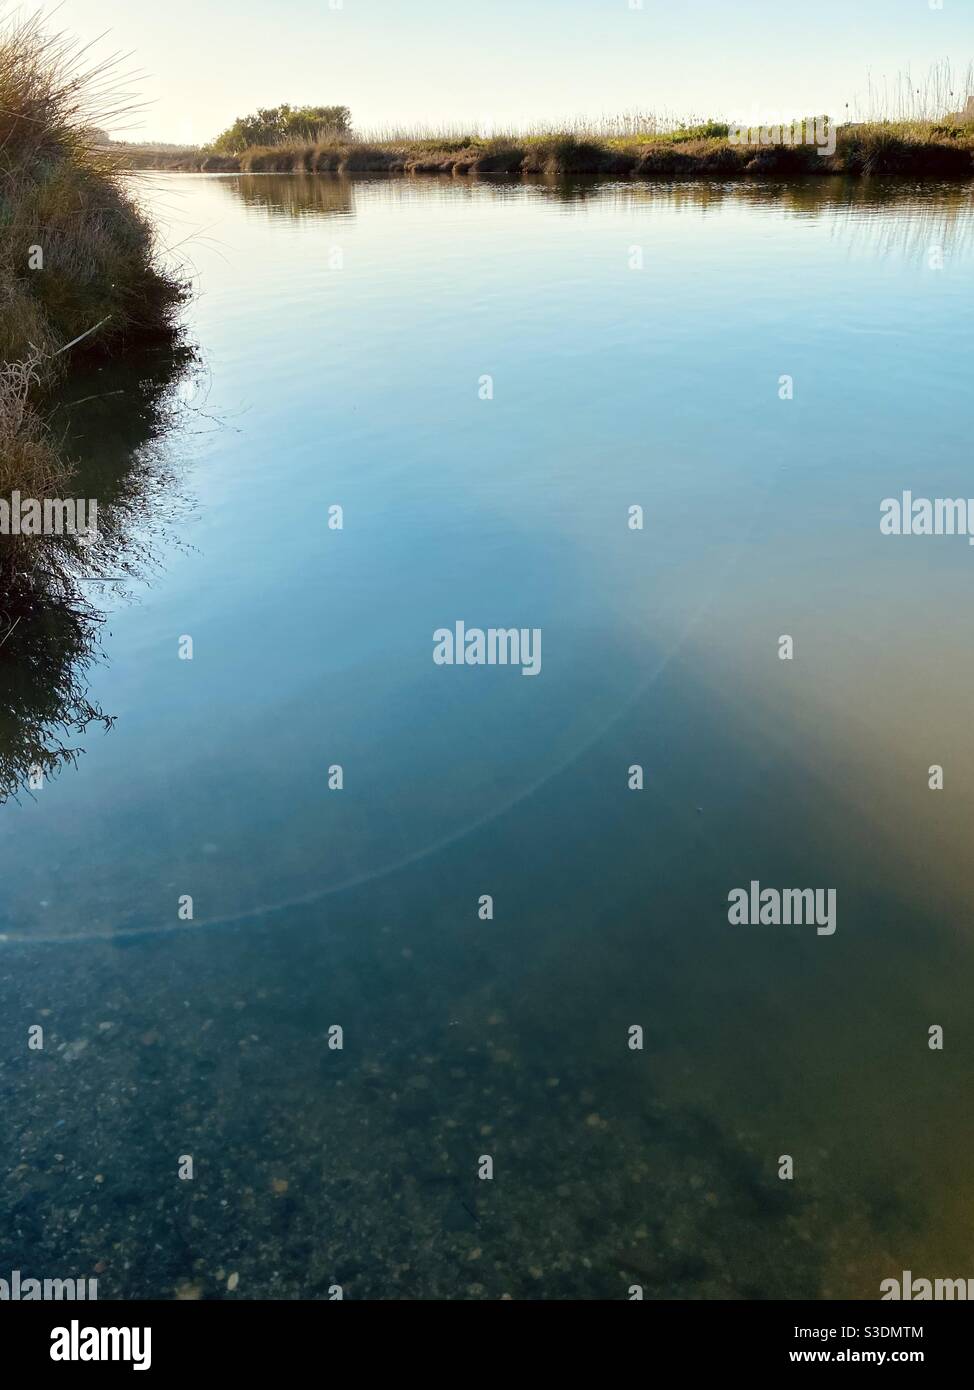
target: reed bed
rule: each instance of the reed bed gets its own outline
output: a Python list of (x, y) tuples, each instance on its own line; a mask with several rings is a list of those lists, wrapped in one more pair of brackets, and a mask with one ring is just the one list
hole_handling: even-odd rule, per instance
[[(126, 190), (124, 175), (95, 132), (131, 110), (116, 57), (94, 62), (87, 51), (65, 35), (47, 33), (38, 15), (15, 15), (0, 20), (0, 497), (19, 491), (23, 497), (40, 500), (63, 495), (71, 473), (42, 417), (45, 393), (79, 356), (119, 353), (137, 344), (176, 341), (175, 312), (185, 296), (185, 287), (160, 267), (152, 229)], [(25, 583), (64, 591), (73, 556), (65, 538), (1, 536), (0, 541), (0, 596), (9, 622), (14, 596), (25, 593)]]

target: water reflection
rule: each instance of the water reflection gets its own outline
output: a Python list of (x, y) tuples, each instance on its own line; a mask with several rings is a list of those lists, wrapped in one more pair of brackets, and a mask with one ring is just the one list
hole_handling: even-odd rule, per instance
[(83, 737), (93, 724), (110, 730), (115, 718), (89, 699), (88, 676), (99, 651), (99, 632), (104, 621), (106, 596), (115, 602), (136, 583), (144, 587), (153, 569), (155, 543), (178, 525), (184, 508), (171, 455), (162, 444), (174, 427), (174, 387), (192, 363), (188, 349), (141, 355), (140, 361), (76, 374), (55, 404), (48, 407), (48, 424), (64, 457), (72, 462), (71, 495), (97, 499), (99, 542), (93, 546), (59, 545), (56, 562), (12, 575), (3, 594), (0, 636), (0, 803), (25, 791), (36, 791), (61, 769), (78, 761)]
[(384, 175), (263, 175), (220, 177), (220, 191), (254, 209), (264, 209), (271, 218), (334, 217), (355, 216), (357, 196), (379, 194), (388, 206), (437, 203), (474, 203), (484, 199), (551, 201), (580, 212), (590, 207), (625, 212), (684, 210), (697, 215), (711, 211), (756, 208), (796, 217), (828, 219), (836, 235), (869, 242), (876, 248), (920, 249), (935, 244), (947, 251), (970, 245), (974, 230), (974, 195), (968, 185), (951, 181), (940, 184), (891, 178), (875, 179), (834, 176), (787, 181), (733, 180), (695, 180), (652, 183), (538, 176), (513, 179), (504, 176), (478, 175), (451, 178)]
[(283, 218), (308, 216), (339, 217), (351, 215), (354, 211), (354, 181), (340, 176), (313, 175), (244, 175), (223, 180), (221, 184), (249, 208), (265, 210), (271, 218)]
[[(896, 388), (904, 320), (940, 351), (963, 327), (944, 303), (951, 275), (929, 285), (877, 279), (885, 255), (918, 256), (936, 236), (961, 266), (971, 247), (970, 195), (962, 189), (825, 178), (792, 184), (655, 184), (258, 175), (182, 181), (207, 227), (222, 209), (229, 230), (196, 311), (226, 406), (240, 424), (217, 448), (194, 561), (180, 565), (120, 645), (130, 705), (123, 723), (140, 778), (102, 750), (102, 782), (85, 784), (121, 837), (135, 833), (122, 799), (155, 825), (110, 872), (112, 905), (86, 881), (41, 914), (43, 865), (7, 903), (11, 929), (30, 934), (154, 928), (166, 920), (164, 886), (175, 872), (200, 886), (199, 922), (229, 923), (364, 884), (483, 829), (531, 797), (643, 706), (659, 671), (682, 649), (699, 658), (695, 683), (750, 689), (753, 676), (725, 651), (724, 632), (753, 633), (770, 618), (755, 555), (774, 570), (806, 553), (809, 572), (781, 587), (793, 606), (814, 604), (823, 580), (813, 563), (821, 535), (833, 537), (832, 574), (857, 585), (876, 496), (897, 490), (873, 463), (923, 449), (925, 419), (914, 392)], [(481, 682), (461, 701), (431, 677), (424, 635), (459, 611), (529, 602), (549, 627), (543, 696), (530, 694), (531, 682)], [(162, 460), (140, 446), (157, 428), (130, 388), (122, 399), (100, 386), (74, 415), (97, 495), (110, 497), (127, 552), (170, 487), (156, 481)], [(655, 513), (681, 519), (641, 553), (615, 545), (606, 513), (649, 491)], [(800, 395), (788, 420), (741, 409), (743, 387), (756, 396), (796, 356), (820, 395)], [(356, 764), (356, 797), (321, 797), (322, 719), (329, 742)], [(185, 630), (200, 633), (215, 654), (178, 688), (167, 644)], [(375, 528), (327, 547), (321, 513), (339, 495)], [(507, 390), (490, 416), (472, 414), (469, 386), (491, 362), (506, 363)], [(847, 399), (851, 379), (875, 406), (868, 442)], [(876, 751), (861, 778), (866, 798), (885, 785), (887, 763)], [(327, 265), (336, 218), (348, 253), (344, 274)], [(829, 676), (851, 692), (860, 676), (853, 651)], [(187, 697), (182, 733), (147, 734)], [(959, 371), (962, 352), (923, 359), (922, 373)], [(479, 759), (468, 744), (471, 718), (498, 756)], [(631, 243), (646, 244), (646, 274), (628, 273)], [(827, 683), (802, 685), (809, 721)], [(712, 614), (733, 607), (733, 622), (713, 631)], [(861, 341), (878, 342), (866, 380)], [(56, 810), (39, 832), (60, 843)], [(7, 843), (37, 838), (14, 821)], [(794, 712), (770, 699), (769, 722)], [(899, 717), (890, 702), (878, 732)]]
[[(215, 411), (235, 424), (209, 438), (187, 553), (113, 618), (90, 696), (121, 717), (79, 774), (4, 812), (0, 1053), (10, 1058), (6, 1112), (26, 1165), (0, 1192), (17, 1265), (31, 1253), (54, 1270), (109, 1261), (104, 1295), (220, 1294), (236, 1270), (242, 1297), (317, 1295), (337, 1278), (353, 1297), (624, 1297), (635, 1280), (652, 1296), (877, 1296), (880, 1279), (904, 1269), (966, 1273), (974, 1116), (965, 1033), (973, 947), (966, 917), (974, 873), (964, 848), (974, 804), (967, 544), (880, 537), (878, 500), (918, 481), (929, 495), (968, 496), (971, 218), (966, 192), (886, 184), (601, 185), (271, 177), (175, 181), (199, 225), (220, 227), (193, 322), (213, 369)], [(835, 936), (727, 928), (727, 890), (751, 880), (835, 888), (841, 921)], [(434, 667), (431, 633), (452, 620), (542, 627), (543, 675)], [(207, 1153), (195, 1222), (161, 1153)], [(41, 1072), (21, 1044), (36, 1000), (52, 1011), (52, 1063)], [(498, 1182), (479, 1184), (472, 1156), (497, 1153)], [(927, 767), (949, 763), (948, 793), (928, 790)], [(325, 1040), (332, 1023), (348, 1024), (346, 1050), (332, 1055)], [(927, 241), (949, 243), (943, 272), (927, 266)], [(948, 1030), (942, 1056), (926, 1047), (931, 1022)], [(795, 636), (796, 661), (778, 661), (778, 634)], [(780, 1154), (796, 1158), (796, 1182), (778, 1181)], [(195, 637), (194, 662), (175, 659), (181, 633)], [(494, 895), (495, 920), (477, 919), (479, 894)], [(631, 1024), (645, 1027), (644, 1052), (626, 1047)], [(647, 771), (642, 793), (627, 788), (633, 762)], [(631, 504), (645, 507), (645, 531), (628, 529)], [(346, 771), (341, 795), (327, 786), (333, 763)], [(797, 384), (787, 405), (777, 395), (783, 371)], [(331, 504), (344, 506), (344, 530), (327, 527)], [(106, 415), (86, 442), (113, 438)]]

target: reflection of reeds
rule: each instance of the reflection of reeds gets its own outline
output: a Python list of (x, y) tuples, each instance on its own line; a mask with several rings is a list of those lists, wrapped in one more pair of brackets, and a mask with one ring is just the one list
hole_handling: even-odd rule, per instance
[[(974, 251), (974, 190), (963, 184), (949, 183), (934, 186), (897, 180), (863, 180), (839, 177), (785, 181), (683, 181), (645, 185), (618, 183), (590, 186), (552, 181), (531, 185), (532, 194), (582, 208), (588, 201), (634, 211), (659, 207), (696, 214), (743, 206), (763, 209), (805, 221), (820, 218), (827, 221), (835, 237), (868, 247), (872, 254), (922, 255), (932, 246), (957, 254)], [(491, 196), (491, 185), (478, 185), (484, 196)]]
[[(581, 213), (589, 203), (635, 211), (657, 207), (696, 213), (740, 205), (778, 211), (785, 216), (828, 219), (837, 235), (852, 241), (868, 241), (873, 252), (895, 251), (912, 255), (935, 245), (958, 254), (974, 244), (974, 191), (963, 183), (945, 182), (939, 185), (892, 179), (857, 179), (835, 176), (789, 180), (677, 179), (648, 182), (577, 180), (554, 177), (529, 179), (520, 184), (527, 197), (556, 201)], [(220, 183), (227, 197), (240, 198), (248, 205), (265, 209), (270, 216), (307, 217), (354, 215), (356, 198), (366, 191), (390, 203), (413, 199), (417, 192), (407, 183), (394, 180), (368, 184), (341, 176), (324, 179), (295, 176), (240, 176)], [(465, 180), (426, 183), (422, 197), (509, 198), (511, 181)]]
[[(31, 419), (19, 437), (37, 437), (45, 461), (57, 470), (46, 477), (52, 496), (73, 489), (80, 496), (97, 496), (99, 541), (83, 547), (75, 537), (3, 538), (19, 559), (8, 567), (0, 595), (0, 802), (18, 792), (38, 769), (47, 776), (78, 757), (74, 741), (93, 722), (112, 723), (88, 699), (84, 674), (96, 657), (103, 586), (148, 576), (154, 566), (155, 537), (168, 533), (179, 514), (180, 501), (173, 472), (157, 444), (174, 425), (174, 388), (189, 359), (189, 353), (174, 354), (169, 348), (71, 382), (77, 405), (67, 390), (45, 424), (27, 401), (23, 367), (0, 377), (0, 409), (27, 410)], [(55, 430), (59, 449), (50, 446)], [(89, 448), (97, 440), (96, 456)]]
[(19, 597), (20, 616), (10, 623), (4, 618), (0, 652), (0, 802), (18, 794), (38, 772), (47, 777), (78, 758), (78, 750), (69, 743), (95, 721), (110, 726), (111, 721), (88, 700), (83, 677), (95, 654), (90, 615), (68, 603), (55, 603), (30, 591)]
[(249, 207), (262, 209), (272, 218), (283, 218), (309, 216), (344, 216), (353, 214), (353, 181), (343, 177), (323, 179), (298, 175), (280, 180), (272, 180), (244, 175), (224, 184)]

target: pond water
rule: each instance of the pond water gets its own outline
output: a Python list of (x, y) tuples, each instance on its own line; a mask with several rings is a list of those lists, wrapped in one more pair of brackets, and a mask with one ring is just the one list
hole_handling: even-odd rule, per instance
[[(875, 1297), (888, 1276), (971, 1276), (971, 822), (974, 805), (972, 550), (963, 535), (882, 535), (883, 498), (971, 496), (974, 205), (968, 187), (812, 180), (792, 185), (621, 184), (149, 175), (140, 194), (198, 286), (186, 320), (206, 370), (184, 380), (171, 434), (141, 442), (129, 382), (109, 372), (70, 414), (94, 481), (124, 461), (182, 507), (162, 533), (132, 521), (154, 564), (125, 588), (97, 587), (106, 620), (84, 688), (115, 725), (88, 731), (79, 764), (0, 808), (0, 1021), (5, 1151), (0, 1220), (9, 1266), (43, 1278), (100, 1271), (99, 1297), (304, 1297), (619, 1298)], [(728, 923), (728, 893), (751, 885), (835, 890), (837, 928)], [(433, 634), (457, 625), (539, 631), (537, 677), (509, 664), (436, 665)]]

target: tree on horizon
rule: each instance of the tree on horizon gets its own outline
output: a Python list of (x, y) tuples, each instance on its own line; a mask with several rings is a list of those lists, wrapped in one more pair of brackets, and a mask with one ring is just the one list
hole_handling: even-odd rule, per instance
[(287, 103), (272, 108), (260, 108), (253, 114), (237, 118), (214, 142), (214, 148), (222, 153), (235, 154), (247, 148), (264, 145), (276, 145), (293, 140), (315, 140), (320, 134), (347, 135), (351, 132), (351, 111), (344, 105), (293, 107)]

